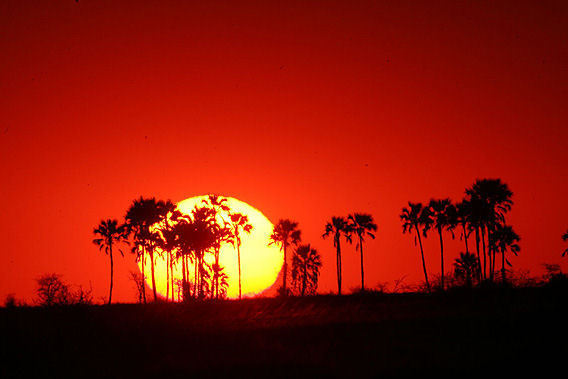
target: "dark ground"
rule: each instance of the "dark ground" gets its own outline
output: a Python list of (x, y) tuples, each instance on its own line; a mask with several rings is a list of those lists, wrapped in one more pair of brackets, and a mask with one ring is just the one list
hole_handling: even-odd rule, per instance
[(71, 377), (234, 376), (277, 377), (324, 376), (368, 377), (389, 376), (485, 377), (489, 374), (498, 374), (502, 377), (523, 376), (564, 376), (568, 367), (568, 293), (566, 289), (524, 288), (426, 295), (422, 294), (327, 296), (279, 299), (271, 298), (213, 303), (139, 305), (123, 304), (108, 306), (76, 306), (56, 308), (18, 308), (0, 309), (0, 377)]

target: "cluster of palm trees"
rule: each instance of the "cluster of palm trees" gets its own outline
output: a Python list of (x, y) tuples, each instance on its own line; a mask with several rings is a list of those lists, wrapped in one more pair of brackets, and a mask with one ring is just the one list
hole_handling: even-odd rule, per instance
[[(174, 301), (174, 286), (176, 282), (174, 278), (174, 267), (181, 267), (182, 274), (181, 287), (184, 299), (195, 298), (219, 298), (225, 296), (228, 285), (228, 278), (218, 260), (222, 244), (230, 244), (234, 246), (238, 256), (239, 272), (239, 297), (242, 297), (241, 286), (240, 249), (242, 233), (250, 233), (253, 228), (246, 215), (234, 212), (226, 205), (227, 199), (217, 195), (209, 195), (200, 206), (195, 206), (190, 215), (182, 214), (172, 202), (140, 197), (133, 202), (126, 212), (124, 223), (119, 224), (118, 220), (103, 220), (93, 231), (96, 237), (93, 241), (102, 250), (109, 255), (111, 269), (110, 276), (109, 305), (112, 300), (113, 278), (113, 247), (120, 243), (130, 244), (132, 252), (141, 266), (142, 278), (146, 278), (146, 263), (149, 259), (152, 288), (154, 301), (158, 299), (156, 285), (155, 270), (156, 254), (165, 255), (166, 267), (166, 299)], [(146, 286), (141, 286), (143, 302), (146, 302)], [(193, 278), (190, 277), (193, 269)]]
[(341, 217), (333, 216), (329, 222), (325, 226), (325, 230), (322, 236), (324, 239), (333, 235), (333, 244), (336, 249), (336, 266), (338, 293), (341, 296), (342, 284), (342, 270), (341, 247), (341, 241), (342, 237), (347, 243), (352, 243), (353, 236), (357, 237), (356, 246), (356, 250), (359, 250), (360, 254), (361, 282), (361, 290), (365, 291), (364, 276), (363, 246), (366, 235), (374, 239), (377, 228), (373, 218), (370, 214), (358, 213), (353, 213), (346, 217)]
[[(498, 179), (477, 179), (470, 188), (465, 189), (465, 196), (459, 203), (454, 203), (449, 199), (432, 199), (426, 204), (409, 202), (407, 207), (403, 208), (400, 217), (404, 233), (413, 233), (415, 237), (415, 244), (419, 245), (425, 281), (428, 291), (431, 290), (422, 241), (422, 235), (425, 239), (430, 231), (438, 232), (441, 259), (440, 276), (440, 289), (445, 289), (444, 254), (444, 233), (449, 232), (453, 238), (457, 230), (465, 245), (465, 252), (461, 252), (454, 264), (456, 276), (463, 277), (469, 285), (476, 279), (479, 284), (483, 281), (495, 282), (497, 273), (496, 264), (496, 255), (501, 253), (501, 281), (506, 282), (506, 267), (511, 265), (505, 255), (510, 252), (517, 255), (520, 250), (518, 243), (520, 238), (510, 225), (506, 224), (506, 216), (513, 204), (512, 193), (507, 184)], [(475, 254), (471, 252), (468, 241), (472, 234), (475, 242)]]
[[(284, 259), (282, 269), (282, 285), (279, 289), (279, 294), (285, 296), (294, 293), (301, 296), (315, 294), (317, 289), (320, 270), (322, 265), (320, 255), (316, 249), (309, 244), (301, 244), (301, 232), (298, 226), (298, 222), (287, 219), (280, 219), (274, 227), (272, 233), (269, 238), (269, 245), (278, 245), (283, 253)], [(287, 287), (288, 263), (288, 252), (291, 247), (294, 247), (292, 258), (292, 288)]]

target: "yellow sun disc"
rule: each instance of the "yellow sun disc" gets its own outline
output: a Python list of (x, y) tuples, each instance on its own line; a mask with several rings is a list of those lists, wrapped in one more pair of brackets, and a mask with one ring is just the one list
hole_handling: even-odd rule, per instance
[[(240, 213), (248, 217), (248, 221), (253, 227), (250, 234), (240, 230), (241, 245), (240, 249), (241, 261), (241, 277), (242, 295), (249, 297), (259, 294), (271, 286), (276, 280), (283, 264), (283, 254), (276, 245), (269, 245), (269, 237), (273, 230), (273, 224), (258, 210), (246, 203), (231, 197), (222, 197), (228, 199), (225, 203), (230, 209), (232, 213)], [(227, 243), (221, 246), (220, 255), (220, 264), (228, 277), (227, 298), (239, 298), (239, 285), (238, 262), (236, 246)], [(167, 270), (166, 255), (157, 249), (155, 256), (155, 270), (156, 290), (163, 298), (169, 293), (168, 299), (172, 297), (171, 283), (167, 285)], [(197, 196), (182, 201), (177, 204), (178, 210), (189, 216), (194, 208), (204, 206), (207, 196)], [(149, 254), (146, 253), (145, 272), (147, 288), (152, 288), (150, 261)], [(182, 268), (180, 263), (173, 267), (174, 279), (181, 281), (182, 277)], [(213, 254), (207, 254), (205, 259), (210, 264), (214, 262)], [(175, 286), (175, 300), (178, 301), (178, 287)], [(193, 271), (190, 270), (189, 280), (193, 282)], [(138, 267), (142, 269), (141, 262)], [(227, 221), (229, 217), (224, 217)]]

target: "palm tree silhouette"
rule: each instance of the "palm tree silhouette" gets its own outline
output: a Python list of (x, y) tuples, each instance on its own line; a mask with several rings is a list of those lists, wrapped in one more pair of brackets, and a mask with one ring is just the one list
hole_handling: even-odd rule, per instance
[[(148, 251), (151, 265), (151, 276), (154, 301), (157, 301), (157, 297), (155, 277), (155, 269), (154, 248), (158, 242), (158, 237), (155, 230), (150, 230), (152, 226), (160, 221), (165, 205), (165, 201), (158, 201), (154, 198), (145, 199), (141, 196), (140, 199), (134, 201), (128, 210), (125, 217), (129, 230), (134, 234), (135, 244), (133, 248), (137, 254), (141, 254), (142, 264), (142, 274), (145, 279), (145, 256), (146, 250)], [(144, 291), (144, 301), (146, 301), (145, 290)], [(142, 251), (140, 253), (140, 246)]]
[(342, 266), (341, 251), (340, 240), (342, 235), (345, 237), (346, 241), (350, 243), (352, 242), (351, 235), (351, 231), (349, 223), (342, 217), (337, 217), (333, 216), (331, 221), (326, 224), (324, 233), (322, 236), (324, 239), (333, 233), (333, 243), (336, 250), (336, 265), (337, 275), (338, 295), (341, 295), (342, 275)]
[(312, 248), (310, 244), (297, 246), (292, 259), (292, 276), (293, 286), (298, 289), (301, 296), (305, 296), (306, 293), (311, 294), (315, 294), (318, 285), (319, 271), (322, 265), (320, 256), (316, 249)]
[(173, 270), (175, 265), (179, 246), (178, 235), (175, 226), (182, 218), (182, 214), (173, 203), (168, 200), (165, 204), (162, 216), (163, 225), (159, 228), (158, 233), (159, 237), (157, 241), (157, 245), (166, 255), (166, 279), (167, 283), (166, 290), (166, 299), (169, 299), (169, 290), (171, 286), (171, 300), (175, 302), (175, 291)]
[(358, 237), (358, 242), (356, 246), (360, 250), (361, 278), (361, 290), (364, 291), (365, 290), (364, 283), (364, 274), (363, 253), (363, 249), (364, 237), (368, 236), (374, 239), (375, 235), (371, 232), (376, 232), (377, 226), (374, 222), (373, 217), (369, 214), (354, 213), (354, 214), (349, 215), (348, 219), (350, 224), (350, 228)]
[[(93, 243), (97, 245), (102, 252), (104, 248), (105, 254), (109, 255), (110, 261), (110, 278), (109, 297), (108, 304), (111, 304), (112, 299), (113, 281), (113, 272), (114, 268), (113, 259), (113, 245), (120, 242), (126, 242), (126, 225), (118, 225), (118, 221), (115, 219), (108, 219), (106, 220), (102, 220), (96, 228), (94, 228), (93, 233), (100, 238), (93, 239)], [(124, 256), (122, 250), (118, 249), (122, 256)]]
[(493, 244), (496, 250), (498, 250), (502, 255), (502, 269), (501, 267), (502, 282), (505, 283), (506, 281), (506, 273), (505, 264), (511, 266), (510, 262), (506, 259), (505, 255), (507, 251), (511, 252), (516, 256), (520, 250), (520, 246), (517, 244), (520, 240), (519, 236), (513, 229), (510, 225), (502, 225), (498, 223), (492, 233)]
[[(513, 194), (506, 183), (502, 182), (501, 179), (477, 179), (474, 183), (471, 188), (466, 189), (466, 194), (469, 198), (472, 208), (472, 218), (476, 226), (480, 232), (484, 258), (483, 265), (483, 276), (487, 279), (487, 263), (489, 263), (489, 279), (492, 281), (493, 277), (495, 254), (495, 249), (491, 243), (492, 239), (491, 234), (498, 223), (505, 224), (505, 215), (511, 208), (513, 204), (512, 197)], [(487, 249), (486, 246), (486, 237), (487, 239)]]
[(196, 207), (192, 212), (192, 218), (188, 224), (187, 233), (182, 238), (189, 244), (189, 248), (194, 254), (196, 289), (198, 298), (203, 298), (209, 290), (207, 281), (210, 277), (208, 269), (209, 268), (205, 261), (205, 254), (213, 248), (218, 240), (216, 225), (216, 221), (214, 217), (215, 213), (210, 207)]
[(427, 225), (427, 229), (431, 227), (435, 228), (439, 234), (439, 238), (441, 259), (441, 290), (444, 290), (444, 246), (442, 233), (444, 229), (451, 229), (451, 215), (452, 211), (451, 209), (452, 205), (450, 199), (431, 199), (428, 206), (429, 208), (429, 216)]
[(242, 297), (241, 276), (241, 260), (240, 249), (241, 243), (240, 230), (248, 234), (252, 231), (253, 227), (249, 222), (247, 216), (239, 213), (234, 213), (230, 215), (232, 231), (237, 251), (238, 259), (239, 286), (239, 299), (243, 298)]
[(274, 226), (272, 234), (270, 236), (270, 241), (268, 245), (277, 244), (283, 252), (284, 257), (283, 270), (283, 279), (282, 294), (287, 296), (287, 248), (291, 245), (298, 245), (301, 240), (301, 232), (298, 228), (298, 223), (287, 219), (280, 219), (276, 225)]
[(416, 203), (408, 202), (408, 208), (404, 207), (400, 216), (400, 220), (402, 221), (403, 233), (411, 233), (412, 229), (414, 229), (416, 234), (415, 241), (416, 246), (416, 239), (418, 239), (421, 255), (423, 270), (426, 284), (429, 292), (430, 291), (430, 287), (425, 261), (423, 248), (420, 234), (420, 230), (425, 224), (428, 217), (428, 213), (427, 208), (424, 207), (422, 203)]
[(467, 287), (472, 287), (472, 281), (474, 277), (477, 277), (477, 273), (479, 270), (479, 264), (476, 256), (468, 252), (461, 252), (459, 257), (455, 259), (454, 266), (455, 277), (465, 279)]
[[(226, 205), (227, 199), (216, 194), (210, 194), (207, 198), (202, 201), (206, 206), (212, 210), (212, 216), (216, 224), (220, 227), (216, 229), (218, 239), (215, 244), (214, 251), (215, 265), (219, 266), (220, 250), (222, 243), (227, 241), (230, 235), (227, 230), (222, 230), (219, 222), (223, 222), (223, 228), (228, 221), (223, 217), (223, 213), (228, 215), (230, 208)], [(219, 285), (219, 279), (217, 275), (220, 271), (218, 270), (213, 272), (214, 276), (213, 291), (215, 292), (215, 296), (218, 297), (219, 293), (218, 289)]]
[[(563, 241), (566, 242), (568, 241), (568, 229), (562, 236)], [(568, 254), (568, 248), (566, 248), (562, 254), (562, 258), (563, 257)]]

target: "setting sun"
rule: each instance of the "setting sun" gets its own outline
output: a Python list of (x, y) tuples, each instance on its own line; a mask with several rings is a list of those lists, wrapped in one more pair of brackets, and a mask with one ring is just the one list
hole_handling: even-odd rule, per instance
[[(232, 197), (222, 197), (227, 199), (226, 204), (232, 213), (239, 213), (248, 217), (248, 221), (253, 226), (250, 233), (240, 232), (241, 244), (240, 250), (241, 256), (241, 275), (242, 295), (250, 297), (260, 293), (270, 287), (276, 280), (283, 264), (283, 254), (276, 245), (269, 245), (269, 237), (273, 229), (273, 225), (260, 211), (246, 203)], [(237, 247), (229, 243), (225, 243), (221, 245), (219, 260), (224, 272), (228, 277), (227, 298), (239, 298)], [(167, 268), (165, 255), (157, 250), (155, 261), (156, 290), (160, 295), (165, 297), (167, 292)], [(177, 203), (178, 210), (188, 216), (196, 206), (204, 206), (207, 196), (196, 196)], [(174, 279), (182, 279), (182, 269), (180, 264), (173, 267)], [(148, 269), (149, 254), (146, 254), (146, 284), (150, 289), (152, 285)], [(229, 221), (226, 212), (221, 212), (217, 217), (218, 222)], [(212, 264), (214, 259), (212, 255), (206, 255), (205, 260), (208, 264)], [(194, 272), (189, 269), (189, 280), (194, 281)], [(175, 288), (175, 299), (178, 300), (178, 288)]]

